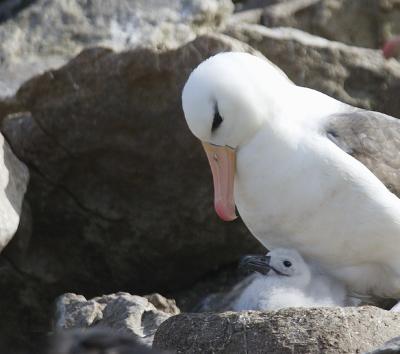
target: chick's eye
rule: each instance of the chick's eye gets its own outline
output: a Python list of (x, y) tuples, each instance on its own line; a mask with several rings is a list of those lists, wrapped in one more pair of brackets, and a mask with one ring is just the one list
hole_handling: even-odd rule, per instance
[(212, 126), (212, 129), (210, 130), (214, 131), (219, 127), (223, 120), (219, 112), (217, 106), (215, 110)]
[(283, 262), (284, 266), (287, 267), (291, 267), (292, 265), (292, 263), (291, 262), (286, 260), (286, 261)]

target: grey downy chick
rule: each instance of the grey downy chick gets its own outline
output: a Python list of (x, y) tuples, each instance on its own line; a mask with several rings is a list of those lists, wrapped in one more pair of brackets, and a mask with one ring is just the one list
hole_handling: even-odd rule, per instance
[(248, 310), (276, 310), (288, 307), (310, 307), (343, 306), (349, 305), (349, 302), (346, 289), (344, 285), (330, 276), (313, 271), (311, 266), (305, 262), (303, 258), (296, 250), (292, 249), (277, 248), (271, 251), (265, 256), (248, 256), (243, 259), (240, 266), (258, 273), (236, 299), (233, 304), (233, 310), (237, 311)]

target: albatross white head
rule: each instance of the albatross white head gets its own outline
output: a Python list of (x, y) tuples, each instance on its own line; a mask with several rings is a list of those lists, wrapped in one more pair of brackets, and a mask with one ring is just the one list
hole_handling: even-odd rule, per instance
[[(201, 140), (211, 167), (214, 183), (214, 205), (217, 213), (225, 222), (236, 219), (233, 191), (236, 155), (236, 150), (245, 144), (261, 127), (274, 108), (272, 96), (277, 94), (274, 90), (280, 91), (283, 82), (286, 86), (290, 82), (280, 70), (265, 60), (246, 53), (231, 52), (218, 54), (201, 63), (191, 74), (183, 90), (182, 97), (183, 110), (189, 127), (193, 134)], [(264, 105), (259, 102), (271, 102), (271, 104)], [(265, 85), (266, 80), (273, 85)], [(266, 92), (266, 87), (270, 88)]]

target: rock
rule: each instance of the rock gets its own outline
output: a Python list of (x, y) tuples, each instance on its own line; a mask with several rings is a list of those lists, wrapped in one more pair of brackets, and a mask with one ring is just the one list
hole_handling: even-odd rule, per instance
[(367, 353), (368, 354), (399, 354), (400, 352), (400, 337), (395, 337), (382, 345), (378, 348), (372, 351)]
[[(55, 329), (58, 331), (67, 329), (96, 327), (103, 328), (107, 328), (114, 331), (115, 333), (131, 335), (139, 342), (148, 346), (152, 345), (154, 333), (161, 323), (173, 315), (158, 309), (146, 298), (121, 292), (116, 294), (106, 295), (88, 300), (81, 295), (69, 293), (60, 296), (56, 302)], [(165, 299), (161, 295), (157, 294), (160, 301), (165, 303), (172, 300)], [(177, 315), (180, 312), (176, 305), (174, 310)]]
[(272, 27), (294, 27), (313, 34), (324, 37), (331, 40), (344, 42), (350, 45), (372, 48), (380, 48), (385, 41), (394, 34), (400, 33), (400, 2), (397, 0), (293, 0), (295, 1), (284, 2), (265, 8), (262, 23), (267, 26)]
[(305, 14), (307, 15), (316, 6), (314, 5), (320, 4), (321, 0), (293, 0), (291, 1), (280, 2), (271, 6), (265, 7), (263, 10), (263, 14), (261, 20), (262, 24), (268, 27), (293, 27), (306, 30), (302, 28), (308, 26), (310, 27), (313, 20), (310, 14), (305, 20)]
[(247, 43), (261, 52), (277, 65), (297, 84), (318, 90), (347, 103), (364, 108), (380, 111), (396, 117), (400, 117), (400, 102), (397, 97), (400, 89), (400, 63), (394, 60), (385, 60), (379, 51), (348, 46), (342, 43), (334, 42), (291, 28), (278, 28), (270, 29), (259, 25), (241, 24), (236, 24), (229, 27), (227, 34)]
[(154, 294), (145, 295), (144, 298), (146, 298), (151, 304), (155, 306), (156, 309), (172, 315), (175, 315), (180, 313), (179, 309), (176, 305), (176, 303), (174, 299), (168, 299), (157, 293), (152, 293)]
[[(200, 144), (189, 131), (182, 113), (180, 98), (181, 90), (190, 71), (204, 59), (218, 52), (232, 50), (256, 52), (246, 45), (222, 35), (201, 36), (180, 49), (163, 52), (146, 49), (138, 49), (121, 53), (99, 48), (87, 49), (61, 69), (48, 72), (27, 82), (12, 99), (15, 104), (10, 108), (8, 101), (0, 101), (0, 112), (10, 112), (2, 121), (2, 129), (17, 156), (30, 167), (31, 181), (26, 197), (33, 233), (21, 258), (14, 252), (8, 256), (27, 283), (25, 289), (23, 281), (13, 292), (38, 292), (29, 288), (32, 279), (45, 292), (40, 301), (48, 306), (58, 294), (72, 291), (89, 295), (111, 293), (123, 290), (144, 295), (156, 289), (164, 293), (183, 290), (219, 267), (233, 263), (244, 253), (264, 252), (241, 222), (225, 223), (219, 220), (213, 209), (212, 179), (206, 157)], [(46, 308), (24, 308), (24, 314), (15, 306), (15, 321), (23, 315), (30, 316), (29, 327), (44, 327), (43, 318), (35, 312), (47, 313)], [(24, 236), (22, 231), (9, 246), (11, 250)]]
[(31, 4), (34, 0), (0, 0), (0, 23), (1, 23), (7, 20), (25, 7)]
[(279, 2), (286, 1), (292, 1), (290, 0), (236, 0), (234, 1), (235, 5), (235, 11), (238, 12), (242, 12), (247, 11), (252, 9), (263, 8)]
[(81, 329), (62, 331), (51, 337), (49, 347), (46, 353), (51, 354), (135, 354), (165, 354), (170, 353), (154, 349), (137, 341), (134, 336), (119, 333), (106, 328), (93, 328), (85, 330)]
[[(49, 317), (48, 313), (49, 305), (47, 298), (48, 289), (38, 280), (25, 274), (15, 267), (12, 261), (6, 256), (4, 251), (0, 256), (0, 268), (1, 308), (3, 309), (0, 324), (0, 353), (21, 354), (36, 353), (33, 348), (42, 335), (48, 331), (48, 325)], [(43, 351), (36, 351), (41, 354)]]
[(9, 146), (0, 133), (0, 219), (0, 253), (15, 234), (19, 223), (21, 212), (23, 199), (27, 188), (29, 177), (29, 173), (27, 167), (22, 163), (18, 159), (11, 150)]
[(229, 23), (233, 24), (238, 23), (243, 23), (260, 24), (262, 19), (263, 11), (263, 9), (257, 8), (255, 9), (254, 9), (243, 11), (233, 14), (231, 18), (229, 19)]
[(358, 353), (370, 350), (398, 334), (400, 329), (400, 314), (390, 312), (373, 307), (317, 308), (312, 309), (290, 308), (278, 311), (264, 312), (228, 312), (217, 314), (183, 314), (172, 317), (163, 323), (155, 334), (154, 347), (167, 350), (172, 350), (178, 353), (248, 353), (289, 354), (316, 353), (326, 354), (347, 353)]
[[(212, 208), (212, 185), (205, 156), (199, 143), (191, 136), (182, 114), (180, 100), (181, 89), (190, 71), (203, 59), (222, 50), (245, 50), (250, 49), (223, 36), (202, 37), (178, 50), (159, 54), (145, 49), (119, 54), (103, 49), (88, 49), (60, 70), (47, 73), (28, 82), (18, 91), (16, 98), (22, 111), (7, 116), (3, 122), (2, 129), (17, 155), (31, 167), (32, 179), (27, 198), (31, 208), (35, 241), (21, 266), (35, 276), (50, 281), (60, 290), (71, 288), (101, 292), (121, 288), (143, 293), (155, 288), (167, 290), (183, 287), (207, 272), (234, 261), (244, 252), (255, 248), (256, 243), (241, 223), (221, 223)], [(86, 259), (83, 267), (80, 259)]]
[(122, 0), (118, 1), (98, 0), (94, 1), (76, 0), (39, 0), (0, 27), (0, 97), (11, 96), (21, 83), (35, 75), (51, 68), (59, 67), (86, 47), (103, 45), (119, 51), (140, 46), (162, 49), (175, 48), (194, 39), (197, 34), (213, 31), (223, 26), (227, 18), (233, 11), (232, 0), (196, 0), (192, 1), (174, 0), (166, 2), (162, 0)]

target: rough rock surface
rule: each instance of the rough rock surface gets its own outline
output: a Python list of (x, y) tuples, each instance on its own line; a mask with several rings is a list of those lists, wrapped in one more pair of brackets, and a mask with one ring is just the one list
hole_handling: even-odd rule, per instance
[(48, 354), (173, 354), (169, 352), (153, 349), (147, 345), (141, 343), (132, 335), (122, 333), (111, 330), (108, 328), (91, 328), (89, 329), (79, 329), (62, 331), (54, 334), (50, 337), (49, 345), (45, 353)]
[(155, 348), (173, 350), (177, 353), (238, 353), (299, 354), (319, 353), (323, 354), (350, 353), (358, 353), (370, 350), (374, 348), (397, 335), (400, 330), (400, 314), (390, 312), (373, 307), (363, 307), (355, 308), (333, 308), (301, 309), (290, 308), (278, 311), (266, 312), (229, 312), (217, 314), (183, 314), (170, 318), (161, 325), (155, 335), (154, 344)]
[(125, 293), (121, 293), (106, 295), (88, 300), (81, 295), (68, 293), (59, 297), (56, 303), (55, 328), (57, 331), (75, 328), (87, 328), (91, 327), (108, 328), (116, 333), (132, 335), (140, 342), (149, 346), (152, 345), (154, 334), (161, 323), (173, 315), (181, 313), (176, 306), (174, 300), (167, 299), (158, 294), (152, 298), (157, 297), (159, 301), (165, 304), (169, 303), (170, 312), (166, 312), (157, 308), (153, 303), (146, 298)]
[(18, 12), (22, 10), (25, 7), (31, 4), (31, 3), (36, 0), (0, 0), (0, 24), (13, 16)]
[(174, 48), (194, 39), (197, 34), (212, 31), (222, 26), (234, 9), (231, 0), (197, 0), (191, 1), (173, 0), (167, 2), (163, 0), (121, 0), (117, 1), (101, 0), (92, 1), (80, 0), (39, 0), (0, 27), (0, 97), (12, 95), (22, 82), (46, 69), (58, 67), (87, 47), (101, 45), (120, 50), (142, 46), (161, 49)]
[(370, 352), (366, 353), (367, 354), (399, 354), (400, 352), (400, 337), (395, 337), (376, 349)]
[(2, 129), (15, 152), (32, 170), (32, 180), (27, 196), (32, 212), (34, 241), (24, 257), (21, 267), (38, 277), (47, 280), (60, 289), (72, 286), (96, 293), (104, 291), (105, 282), (108, 289), (127, 288), (142, 292), (156, 288), (171, 289), (187, 284), (206, 272), (233, 261), (257, 244), (240, 223), (222, 223), (212, 209), (212, 186), (209, 169), (201, 146), (188, 130), (181, 110), (180, 93), (189, 72), (203, 59), (222, 50), (246, 50), (244, 46), (223, 36), (215, 37), (202, 37), (181, 49), (160, 54), (146, 49), (118, 54), (106, 49), (92, 49), (84, 52), (60, 70), (47, 73), (28, 82), (19, 90), (15, 98), (17, 113), (10, 114), (3, 120)]
[(385, 60), (379, 51), (349, 46), (338, 42), (334, 42), (291, 28), (278, 28), (270, 29), (260, 25), (242, 24), (236, 24), (229, 27), (227, 34), (247, 43), (264, 54), (267, 58), (279, 66), (296, 84), (316, 89), (340, 100), (359, 107), (380, 111), (396, 117), (400, 117), (400, 102), (398, 95), (400, 88), (400, 63), (395, 60)]
[[(160, 291), (164, 292), (183, 289), (222, 265), (234, 262), (244, 253), (263, 251), (241, 222), (225, 223), (219, 220), (212, 207), (212, 179), (206, 158), (201, 146), (188, 129), (182, 113), (180, 100), (181, 90), (190, 71), (204, 59), (218, 52), (232, 50), (256, 52), (246, 45), (221, 35), (200, 37), (193, 42), (177, 50), (164, 52), (146, 49), (138, 49), (120, 54), (101, 48), (86, 50), (60, 70), (50, 71), (27, 82), (11, 101), (0, 101), (0, 115), (3, 131), (15, 152), (29, 167), (31, 174), (30, 186), (26, 196), (27, 207), (25, 232), (21, 229), (7, 249), (7, 256), (26, 281), (13, 288), (14, 297), (0, 299), (2, 307), (9, 308), (16, 318), (23, 314), (32, 316), (29, 326), (44, 326), (42, 317), (30, 313), (28, 303), (32, 304), (31, 310), (37, 312), (36, 303), (51, 303), (61, 292), (76, 292), (91, 296), (123, 290), (138, 294)], [(16, 322), (4, 324), (4, 334), (17, 333), (21, 328)], [(31, 291), (24, 307), (13, 299)], [(6, 280), (0, 279), (1, 287), (8, 287)], [(43, 295), (38, 289), (46, 289)]]
[(400, 0), (295, 0), (280, 3), (272, 6), (266, 7), (263, 16), (262, 23), (269, 27), (294, 27), (316, 35), (324, 37), (331, 40), (338, 41), (352, 45), (371, 48), (380, 48), (385, 41), (394, 34), (400, 33)]
[(27, 187), (29, 178), (29, 173), (27, 167), (22, 163), (18, 159), (11, 150), (8, 144), (4, 139), (4, 138), (0, 133), (0, 252), (2, 251), (14, 235), (18, 227), (22, 210), (22, 204)]

